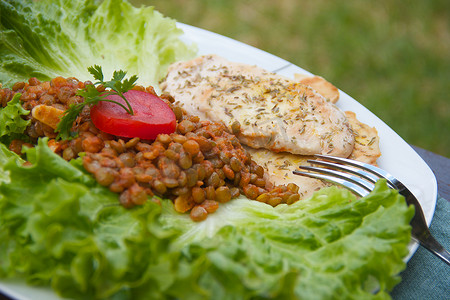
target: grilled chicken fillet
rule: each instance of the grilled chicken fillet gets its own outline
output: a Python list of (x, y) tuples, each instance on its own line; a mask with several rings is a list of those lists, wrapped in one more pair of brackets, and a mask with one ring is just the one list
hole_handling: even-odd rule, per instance
[(199, 57), (190, 61), (176, 63), (170, 66), (167, 76), (160, 86), (162, 91), (173, 96), (179, 104), (189, 113), (203, 118), (222, 123), (235, 133), (242, 143), (256, 149), (263, 148), (278, 152), (287, 152), (304, 155), (319, 154), (327, 154), (344, 157), (348, 157), (353, 150), (354, 138), (351, 128), (345, 114), (332, 103), (308, 86), (267, 71), (255, 66), (230, 62), (216, 55), (208, 55)]
[[(310, 156), (297, 155), (289, 153), (283, 152), (276, 153), (266, 149), (255, 149), (247, 148), (254, 161), (265, 168), (269, 181), (277, 185), (286, 185), (290, 183), (295, 183), (299, 188), (300, 199), (307, 199), (316, 191), (328, 185), (324, 181), (304, 176), (295, 175), (293, 171), (298, 169), (297, 167), (301, 165), (312, 165), (306, 161), (314, 158)], [(376, 129), (360, 122), (353, 112), (346, 112), (348, 118), (354, 131), (355, 137), (355, 146), (349, 158), (375, 165), (377, 165), (376, 160), (381, 154), (379, 147), (379, 137)]]

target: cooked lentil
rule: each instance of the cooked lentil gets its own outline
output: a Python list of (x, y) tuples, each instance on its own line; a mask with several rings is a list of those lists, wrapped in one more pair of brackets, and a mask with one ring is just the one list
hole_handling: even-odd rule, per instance
[[(49, 137), (49, 148), (67, 160), (77, 158), (82, 151), (86, 154), (82, 158), (84, 168), (95, 177), (98, 183), (119, 194), (119, 203), (126, 208), (144, 204), (148, 198), (155, 195), (162, 198), (167, 198), (173, 201), (175, 210), (181, 213), (189, 212), (193, 221), (203, 221), (207, 215), (216, 211), (220, 203), (224, 203), (243, 194), (248, 198), (267, 203), (274, 206), (284, 202), (290, 204), (299, 200), (298, 187), (294, 184), (283, 186), (274, 186), (266, 180), (265, 169), (254, 162), (248, 152), (241, 146), (236, 137), (221, 124), (201, 120), (197, 117), (188, 115), (178, 106), (170, 95), (161, 95), (160, 98), (164, 100), (175, 113), (177, 120), (176, 132), (169, 134), (161, 134), (154, 141), (142, 140), (138, 138), (127, 139), (118, 137), (100, 131), (90, 122), (88, 105), (77, 119), (72, 129), (79, 131), (78, 137), (72, 140), (58, 141), (54, 129), (33, 118), (31, 114), (23, 117), (32, 121), (25, 132), (34, 144), (39, 137)], [(24, 108), (31, 111), (35, 106), (42, 104), (65, 110), (70, 104), (83, 102), (83, 98), (75, 94), (91, 82), (81, 82), (74, 78), (57, 77), (47, 82), (41, 82), (33, 77), (27, 82), (18, 82), (10, 89), (0, 89), (0, 102), (3, 108), (15, 93), (20, 93)], [(23, 146), (34, 146), (15, 139), (8, 147), (13, 151), (20, 154)], [(155, 95), (154, 88), (138, 86), (135, 88)], [(238, 133), (240, 124), (233, 124), (233, 132)], [(105, 89), (100, 86), (99, 90)]]

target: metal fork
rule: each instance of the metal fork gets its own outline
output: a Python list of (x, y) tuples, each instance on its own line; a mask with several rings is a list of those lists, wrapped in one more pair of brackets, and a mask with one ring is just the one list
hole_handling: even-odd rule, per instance
[(408, 205), (414, 205), (415, 209), (415, 214), (410, 223), (412, 230), (412, 238), (419, 242), (425, 248), (449, 265), (450, 265), (450, 254), (431, 234), (426, 223), (422, 208), (414, 195), (396, 178), (384, 170), (374, 166), (354, 160), (325, 155), (313, 155), (323, 160), (308, 160), (309, 163), (322, 167), (308, 166), (299, 166), (299, 168), (309, 172), (294, 170), (294, 174), (301, 175), (326, 180), (345, 187), (361, 197), (368, 195), (374, 188), (374, 183), (378, 180), (382, 178), (386, 179), (390, 188), (398, 190), (400, 194), (404, 196)]

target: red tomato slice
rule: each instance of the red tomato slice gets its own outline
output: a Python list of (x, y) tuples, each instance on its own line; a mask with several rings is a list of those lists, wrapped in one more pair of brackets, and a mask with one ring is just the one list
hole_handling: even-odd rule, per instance
[[(124, 94), (134, 111), (134, 115), (128, 114), (123, 108), (116, 104), (111, 102), (101, 101), (97, 104), (91, 107), (90, 115), (92, 121), (97, 128), (107, 133), (123, 137), (130, 137), (128, 138), (138, 137), (142, 139), (155, 139), (157, 135), (162, 133), (169, 134), (174, 132), (176, 127), (176, 118), (173, 112), (167, 104), (157, 96), (142, 91), (130, 90)], [(125, 101), (118, 95), (107, 96), (107, 99), (115, 101), (126, 105)]]

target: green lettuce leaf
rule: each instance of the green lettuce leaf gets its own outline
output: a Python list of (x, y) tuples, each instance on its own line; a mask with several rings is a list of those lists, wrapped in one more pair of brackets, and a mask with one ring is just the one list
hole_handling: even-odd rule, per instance
[(80, 159), (68, 163), (50, 151), (43, 138), (36, 148), (26, 150), (32, 166), (23, 166), (23, 160), (0, 144), (0, 253), (0, 277), (23, 277), (29, 284), (49, 286), (61, 296), (79, 299), (310, 299), (389, 299), (388, 291), (400, 280), (399, 273), (406, 266), (402, 260), (408, 252), (407, 246), (410, 239), (409, 221), (414, 212), (397, 192), (389, 189), (384, 181), (380, 181), (369, 196), (358, 199), (345, 190), (333, 187), (318, 192), (310, 199), (275, 207), (241, 198), (220, 206), (219, 210), (200, 223), (191, 222), (189, 216), (176, 213), (170, 200), (161, 200), (161, 206), (150, 200), (145, 206), (127, 210), (118, 205), (117, 195), (100, 186), (82, 169)]
[[(173, 244), (191, 259), (207, 259), (207, 266), (198, 281), (209, 287), (211, 299), (217, 299), (225, 297), (238, 298), (245, 294), (247, 298), (264, 295), (271, 298), (316, 299), (331, 299), (339, 295), (339, 299), (389, 299), (388, 291), (400, 281), (398, 274), (404, 267), (402, 259), (407, 253), (406, 246), (410, 239), (410, 228), (408, 223), (414, 212), (411, 208), (406, 207), (403, 197), (387, 187), (385, 182), (379, 182), (375, 190), (365, 198), (357, 199), (347, 191), (335, 187), (319, 191), (311, 199), (297, 202), (291, 205), (280, 205), (274, 208), (263, 203), (241, 199), (235, 200), (223, 205), (220, 210), (201, 223), (194, 223), (173, 213), (173, 208), (167, 206), (162, 217), (168, 224), (175, 224), (184, 231)], [(375, 294), (371, 294), (375, 290), (379, 291)]]
[(164, 17), (152, 7), (135, 8), (125, 0), (107, 0), (103, 1), (89, 0), (42, 0), (38, 1), (28, 0), (8, 0), (0, 2), (0, 81), (7, 87), (18, 81), (26, 81), (31, 77), (36, 77), (41, 80), (48, 80), (56, 76), (75, 77), (81, 80), (92, 80), (87, 68), (95, 64), (102, 65), (106, 74), (111, 74), (115, 70), (126, 70), (132, 74), (139, 74), (139, 83), (146, 85), (156, 85), (165, 74), (169, 65), (176, 61), (191, 58), (195, 55), (196, 49), (183, 43), (179, 38), (182, 33), (174, 20)]
[(27, 137), (23, 134), (30, 121), (22, 119), (22, 116), (28, 115), (30, 112), (26, 110), (21, 106), (20, 100), (21, 94), (17, 92), (4, 108), (0, 108), (0, 143), (3, 143), (7, 145), (14, 139), (18, 139), (27, 140)]
[(0, 245), (0, 276), (25, 278), (30, 285), (49, 285), (62, 296), (81, 299), (101, 299), (119, 295), (131, 299), (130, 289), (145, 283), (149, 289), (154, 289), (156, 295), (160, 294), (160, 273), (168, 273), (164, 277), (171, 283), (179, 253), (166, 251), (173, 234), (171, 230), (162, 230), (158, 224), (157, 218), (161, 210), (160, 206), (151, 201), (146, 205), (135, 210), (126, 210), (118, 204), (117, 195), (98, 185), (91, 176), (82, 172), (75, 166), (66, 162), (50, 151), (43, 139), (37, 147), (27, 151), (32, 157), (32, 166), (22, 166), (23, 161), (0, 144), (0, 160), (4, 177), (0, 182)]

